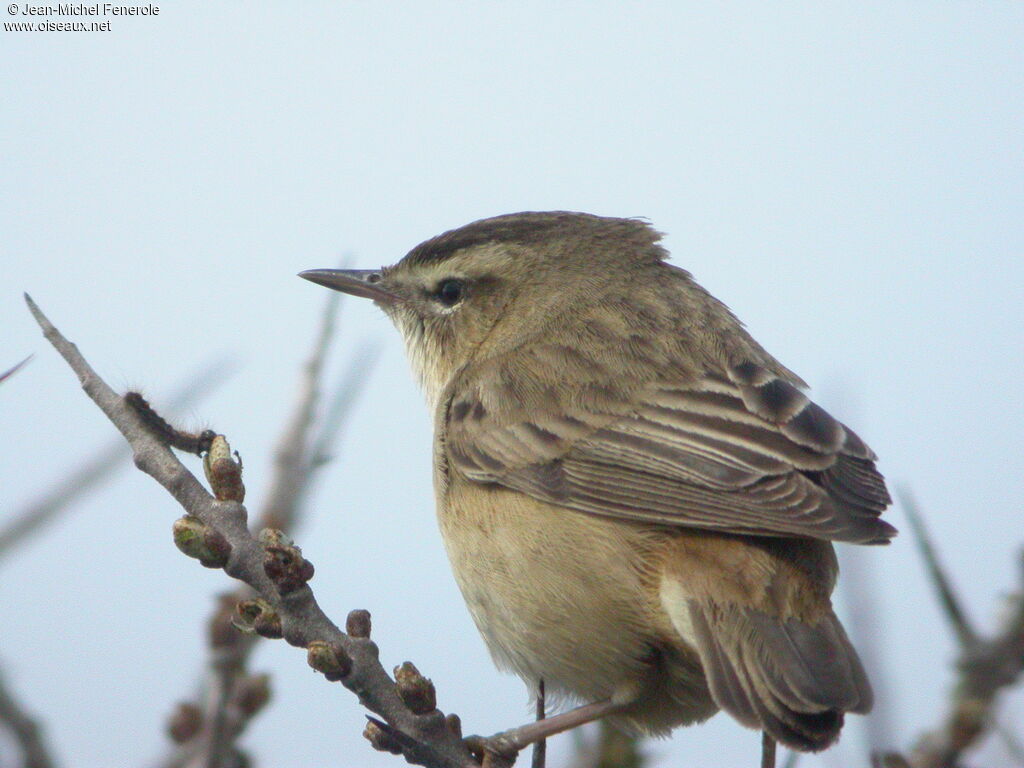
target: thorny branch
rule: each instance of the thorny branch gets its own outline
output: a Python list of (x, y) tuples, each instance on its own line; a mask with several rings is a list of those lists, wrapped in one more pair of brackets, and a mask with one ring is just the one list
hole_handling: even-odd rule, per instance
[(967, 647), (978, 642), (978, 638), (967, 617), (966, 613), (962, 607), (928, 534), (921, 514), (914, 498), (907, 490), (901, 490), (898, 495), (914, 536), (915, 541), (937, 593), (941, 605), (956, 634), (961, 647)]
[(22, 753), (22, 764), (24, 768), (53, 768), (55, 764), (42, 737), (40, 725), (20, 707), (15, 698), (8, 689), (5, 680), (0, 675), (0, 723), (12, 734)]
[[(376, 748), (403, 754), (409, 762), (433, 768), (478, 768), (479, 763), (463, 741), (457, 716), (444, 716), (436, 707), (434, 688), (409, 662), (397, 669), (393, 681), (379, 662), (377, 647), (369, 638), (369, 613), (353, 610), (343, 632), (323, 613), (306, 583), (314, 571), (295, 546), (278, 531), (264, 530), (258, 539), (249, 534), (242, 498), (239, 465), (232, 460), (226, 442), (220, 436), (208, 459), (208, 476), (217, 496), (213, 498), (113, 390), (91, 368), (74, 345), (67, 341), (26, 295), (28, 305), (47, 338), (78, 376), (84, 390), (122, 433), (134, 451), (136, 465), (163, 485), (189, 513), (176, 524), (176, 544), (211, 567), (218, 567), (248, 585), (256, 596), (239, 607), (243, 619), (263, 637), (284, 637), (290, 644), (307, 648), (309, 664), (357, 694), (361, 703), (383, 719), (369, 718), (366, 734)], [(990, 638), (979, 637), (970, 626), (920, 524), (916, 526), (925, 559), (962, 646), (958, 680), (949, 713), (941, 727), (923, 737), (907, 759), (895, 754), (876, 757), (876, 764), (932, 768), (956, 765), (959, 758), (992, 724), (992, 711), (998, 691), (1018, 680), (1024, 667), (1024, 587), (1014, 596), (1000, 630)], [(285, 448), (279, 453), (280, 465), (310, 472), (322, 462), (325, 442), (319, 441), (297, 466)], [(485, 752), (484, 766), (510, 765), (514, 755)], [(486, 748), (502, 741), (501, 735), (476, 742)], [(301, 433), (302, 404), (290, 434)], [(250, 707), (264, 695), (259, 689), (247, 699)], [(186, 723), (194, 712), (184, 711), (176, 724)], [(25, 735), (37, 733), (30, 719)], [(915, 515), (911, 500), (904, 503)]]
[[(98, 450), (78, 468), (59, 481), (50, 485), (50, 490), (21, 510), (13, 514), (0, 531), (0, 560), (54, 520), (87, 492), (98, 486), (122, 465), (127, 448), (121, 440), (117, 440)], [(189, 376), (187, 380), (169, 400), (169, 410), (173, 412), (200, 398), (220, 384), (231, 370), (231, 366), (222, 360), (207, 366), (196, 375)]]
[(420, 674), (406, 673), (406, 685), (392, 680), (378, 660), (378, 648), (369, 637), (369, 616), (363, 612), (351, 613), (344, 633), (323, 613), (307, 583), (314, 569), (280, 532), (264, 531), (259, 540), (247, 530), (247, 512), (233, 489), (240, 485), (240, 468), (231, 458), (227, 443), (221, 437), (208, 457), (209, 478), (218, 498), (212, 497), (115, 391), (95, 373), (73, 344), (63, 337), (27, 295), (27, 303), (46, 337), (74, 371), (86, 393), (132, 445), (136, 465), (162, 485), (188, 512), (176, 525), (176, 542), (207, 565), (222, 568), (227, 574), (248, 584), (260, 597), (245, 608), (253, 627), (265, 636), (281, 636), (292, 645), (308, 649), (310, 664), (358, 695), (361, 703), (383, 719), (367, 726), (368, 738), (379, 748), (402, 753), (409, 762), (433, 768), (475, 768), (479, 765), (464, 743), (454, 720), (435, 708), (427, 710)]
[(915, 500), (905, 491), (900, 499), (918, 539), (921, 551), (944, 608), (957, 633), (961, 648), (957, 664), (958, 676), (950, 701), (949, 708), (941, 726), (923, 736), (905, 760), (897, 755), (885, 755), (880, 762), (893, 765), (903, 764), (912, 768), (946, 768), (958, 765), (961, 755), (994, 726), (996, 700), (1000, 691), (1016, 682), (1024, 670), (1024, 551), (1019, 558), (1021, 586), (1009, 599), (1000, 628), (990, 637), (979, 637), (969, 625), (965, 614), (928, 538)]
[[(221, 595), (209, 622), (209, 652), (207, 661), (205, 705), (189, 702), (178, 705), (168, 730), (179, 749), (162, 764), (170, 768), (191, 765), (216, 768), (230, 764), (235, 756), (234, 743), (252, 717), (267, 699), (269, 692), (266, 677), (246, 675), (246, 664), (260, 635), (242, 634), (232, 625), (235, 605), (256, 597), (250, 588), (243, 586), (230, 593)], [(334, 417), (322, 419), (319, 435), (312, 435), (321, 398), (320, 385), (326, 355), (334, 330), (339, 294), (330, 294), (322, 316), (320, 328), (309, 359), (303, 366), (298, 399), (275, 452), (274, 472), (266, 502), (253, 530), (271, 528), (292, 531), (296, 527), (316, 469), (325, 463), (324, 455), (336, 438), (349, 406), (357, 395), (372, 363), (372, 358), (362, 354), (349, 369), (328, 410)]]
[[(17, 551), (24, 543), (73, 506), (74, 502), (109, 478), (122, 463), (128, 447), (119, 439), (102, 448), (64, 479), (53, 483), (48, 491), (27, 506), (11, 515), (0, 530), (0, 563), (8, 555)], [(0, 681), (0, 720), (15, 736), (22, 748), (25, 768), (45, 768), (53, 765), (39, 728), (19, 707), (12, 694)], [(222, 360), (205, 366), (197, 375), (190, 376), (169, 401), (171, 410), (176, 410), (206, 394), (222, 381), (230, 371), (230, 365)], [(23, 367), (31, 356), (0, 376), (1, 381)]]
[(320, 381), (327, 349), (334, 329), (339, 294), (329, 294), (312, 353), (308, 361), (304, 364), (296, 406), (274, 452), (274, 471), (260, 519), (261, 526), (289, 531), (294, 529), (296, 517), (306, 494), (306, 487), (313, 470), (309, 434), (313, 426), (320, 397)]
[(648, 756), (642, 748), (641, 738), (627, 733), (612, 726), (605, 720), (596, 722), (589, 730), (578, 730), (575, 752), (569, 764), (569, 768), (643, 768), (650, 763)]
[(0, 383), (9, 378), (31, 361), (33, 355), (30, 355), (25, 358), (16, 364), (0, 374)]

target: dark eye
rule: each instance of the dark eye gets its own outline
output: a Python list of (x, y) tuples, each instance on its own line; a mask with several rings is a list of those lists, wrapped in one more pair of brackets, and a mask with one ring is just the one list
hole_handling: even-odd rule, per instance
[(463, 297), (465, 286), (462, 280), (450, 278), (440, 282), (435, 292), (435, 296), (441, 303), (447, 307), (451, 307), (458, 303)]

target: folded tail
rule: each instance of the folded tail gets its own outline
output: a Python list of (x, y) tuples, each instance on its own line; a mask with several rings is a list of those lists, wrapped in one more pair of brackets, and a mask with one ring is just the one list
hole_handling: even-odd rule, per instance
[(688, 616), (672, 616), (674, 625), (690, 628), (689, 639), (697, 648), (713, 700), (744, 725), (764, 730), (782, 744), (799, 751), (817, 751), (826, 748), (838, 738), (845, 712), (866, 713), (872, 706), (872, 691), (861, 663), (834, 613), (830, 609), (813, 624), (793, 618), (781, 619), (753, 609), (691, 599), (675, 606), (676, 611), (687, 610)]

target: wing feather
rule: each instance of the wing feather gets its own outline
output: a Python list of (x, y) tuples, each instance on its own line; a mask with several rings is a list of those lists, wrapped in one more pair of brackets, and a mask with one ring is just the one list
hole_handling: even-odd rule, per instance
[[(574, 510), (637, 521), (761, 535), (798, 536), (864, 543), (883, 543), (896, 531), (878, 517), (890, 502), (883, 478), (874, 466), (874, 455), (861, 439), (790, 383), (757, 364), (745, 363), (730, 369), (727, 376), (708, 375), (688, 383), (653, 382), (631, 391), (628, 402), (617, 402), (606, 392), (606, 409), (584, 409), (579, 398), (545, 407), (486, 409), (470, 389), (455, 394), (448, 412), (446, 443), (453, 468), (472, 481), (499, 484)], [(516, 398), (523, 388), (508, 388), (507, 397)]]

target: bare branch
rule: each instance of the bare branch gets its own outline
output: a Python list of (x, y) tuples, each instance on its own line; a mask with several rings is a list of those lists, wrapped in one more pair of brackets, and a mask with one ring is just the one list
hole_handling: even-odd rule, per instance
[(26, 365), (35, 355), (28, 355), (28, 356), (16, 364), (0, 374), (0, 384)]
[(570, 761), (571, 768), (643, 768), (649, 761), (641, 748), (643, 741), (642, 737), (629, 734), (611, 725), (605, 719), (597, 722), (591, 734), (586, 734), (577, 740), (575, 752)]
[(24, 768), (54, 768), (55, 764), (44, 742), (39, 724), (21, 708), (7, 687), (2, 675), (0, 675), (0, 725), (4, 726), (10, 731), (21, 750), (23, 758), (22, 764)]
[(958, 630), (962, 650), (958, 661), (958, 678), (952, 694), (948, 712), (941, 726), (923, 736), (906, 761), (913, 768), (943, 768), (957, 764), (961, 755), (994, 727), (994, 709), (999, 692), (1017, 681), (1024, 670), (1024, 552), (1020, 554), (1021, 588), (1009, 598), (1003, 624), (991, 638), (980, 638), (967, 626), (960, 609), (934, 552), (923, 533), (920, 516), (912, 501), (905, 499), (904, 503), (921, 542), (921, 548), (940, 593), (940, 598)]
[[(544, 679), (539, 679), (535, 705), (535, 717), (537, 721), (542, 720), (546, 718), (545, 686)], [(546, 768), (546, 740), (542, 739), (534, 744), (533, 749), (531, 765), (532, 768)]]
[[(270, 625), (270, 613), (279, 624), (279, 632), (291, 645), (306, 648), (316, 641), (333, 649), (336, 658), (345, 658), (344, 673), (337, 675), (344, 686), (358, 695), (362, 704), (381, 717), (391, 730), (409, 741), (400, 748), (408, 761), (431, 768), (477, 768), (477, 764), (460, 738), (449, 728), (443, 713), (436, 709), (426, 714), (415, 714), (402, 699), (395, 684), (379, 662), (377, 645), (367, 637), (357, 637), (344, 633), (322, 612), (306, 582), (312, 575), (312, 568), (295, 547), (270, 534), (259, 541), (248, 532), (246, 508), (236, 499), (215, 499), (163, 444), (150, 433), (135, 412), (93, 370), (74, 345), (62, 336), (27, 295), (28, 305), (47, 338), (77, 375), (85, 392), (123, 434), (133, 449), (136, 465), (160, 483), (182, 505), (194, 523), (184, 527), (179, 546), (188, 547), (208, 564), (216, 564), (231, 576), (245, 582), (257, 592), (268, 608), (258, 614)], [(230, 461), (230, 449), (225, 445), (217, 461), (211, 463), (211, 477), (216, 478), (216, 462)]]
[(912, 768), (903, 756), (895, 752), (878, 752), (871, 755), (871, 762), (872, 768)]
[[(167, 729), (179, 748), (159, 763), (168, 768), (181, 768), (185, 766), (219, 766), (230, 764), (230, 758), (236, 754), (234, 744), (250, 721), (262, 708), (269, 696), (268, 679), (263, 676), (247, 676), (246, 664), (259, 635), (238, 632), (232, 622), (238, 602), (254, 597), (252, 590), (244, 586), (221, 596), (208, 624), (208, 639), (209, 649), (206, 664), (205, 694), (201, 702), (180, 703)], [(261, 690), (265, 693), (262, 698), (254, 693)]]
[(977, 641), (977, 636), (969, 622), (957, 596), (932, 544), (915, 499), (907, 489), (900, 489), (897, 494), (903, 509), (911, 526), (915, 541), (921, 554), (942, 606), (955, 631), (961, 646), (965, 647)]
[[(239, 709), (232, 706), (235, 689), (246, 680), (245, 669), (252, 651), (259, 638), (257, 634), (241, 634), (231, 623), (235, 605), (254, 597), (251, 589), (244, 586), (221, 597), (210, 621), (210, 650), (207, 662), (205, 706), (190, 704), (196, 714), (195, 728), (186, 739), (178, 739), (180, 746), (163, 764), (171, 768), (188, 765), (206, 768), (220, 768), (234, 752), (234, 743), (249, 721), (238, 717)], [(254, 529), (271, 528), (290, 531), (295, 527), (308, 494), (311, 474), (316, 467), (310, 438), (320, 397), (320, 381), (327, 350), (333, 334), (340, 294), (328, 294), (319, 330), (309, 360), (303, 365), (298, 399), (275, 451), (274, 473), (266, 502)], [(251, 717), (259, 710), (246, 710)]]
[[(74, 471), (48, 486), (50, 490), (13, 516), (0, 532), (0, 560), (54, 520), (88, 492), (99, 486), (124, 464), (124, 458), (128, 453), (128, 448), (122, 440), (116, 438), (106, 446), (93, 452), (90, 458)], [(205, 366), (197, 374), (188, 377), (169, 400), (169, 410), (173, 412), (199, 399), (222, 383), (231, 371), (232, 366), (223, 360)]]
[(296, 405), (274, 453), (274, 468), (273, 479), (263, 507), (262, 519), (264, 527), (293, 531), (297, 509), (305, 496), (304, 489), (310, 475), (310, 433), (313, 427), (320, 396), (321, 375), (327, 350), (333, 333), (340, 294), (330, 293), (327, 299), (313, 350), (304, 366)]
[(1024, 766), (1024, 746), (1021, 742), (1019, 736), (1003, 724), (997, 723), (992, 728), (998, 735), (1014, 763), (1019, 766)]
[(375, 343), (364, 343), (357, 350), (347, 368), (345, 374), (330, 401), (321, 424), (320, 432), (310, 452), (310, 471), (316, 470), (330, 460), (332, 448), (351, 411), (352, 406), (356, 402), (379, 358), (380, 346)]
[(762, 757), (761, 764), (762, 768), (776, 768), (776, 742), (765, 730), (762, 734)]

